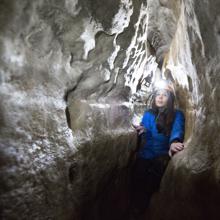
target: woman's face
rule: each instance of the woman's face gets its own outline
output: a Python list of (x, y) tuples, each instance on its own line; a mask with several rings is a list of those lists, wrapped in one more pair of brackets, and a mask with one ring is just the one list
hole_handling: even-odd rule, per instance
[(167, 90), (163, 89), (159, 90), (156, 92), (155, 100), (155, 103), (157, 107), (163, 107), (167, 105), (169, 96), (169, 92)]

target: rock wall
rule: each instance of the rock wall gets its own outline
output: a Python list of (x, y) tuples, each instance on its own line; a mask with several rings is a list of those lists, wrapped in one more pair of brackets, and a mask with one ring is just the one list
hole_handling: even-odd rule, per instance
[(204, 1), (181, 0), (86, 0), (10, 1), (2, 0), (0, 4), (0, 153), (0, 170), (1, 174), (0, 189), (0, 215), (2, 219), (37, 219), (121, 219), (127, 208), (129, 197), (129, 162), (136, 144), (136, 135), (130, 123), (143, 114), (148, 95), (151, 91), (153, 83), (160, 77), (171, 78), (175, 85), (177, 101), (176, 106), (182, 109), (186, 116), (186, 134), (185, 141), (186, 149), (173, 158), (163, 179), (160, 192), (153, 197), (150, 209), (147, 214), (149, 219), (219, 219), (218, 209), (219, 205), (219, 130), (220, 120), (218, 115), (219, 105), (219, 54), (220, 46), (219, 27), (220, 6), (217, 0)]
[[(194, 219), (220, 219), (218, 208), (220, 204), (219, 171), (219, 143), (220, 137), (218, 133), (220, 123), (220, 119), (218, 113), (220, 108), (219, 103), (219, 84), (220, 80), (219, 73), (219, 35), (218, 31), (219, 27), (220, 5), (218, 1), (183, 1), (185, 5), (184, 9), (186, 18), (188, 39), (190, 43), (190, 49), (192, 61), (195, 69), (196, 77), (196, 82), (194, 82), (195, 78), (191, 77), (194, 89), (197, 82), (198, 88), (197, 92), (198, 96), (197, 104), (190, 109), (196, 111), (194, 119), (191, 123), (193, 130), (191, 130), (192, 135), (188, 142), (187, 148), (182, 152), (176, 155), (172, 160), (167, 170), (162, 182), (160, 192), (156, 194), (151, 203), (150, 212), (147, 213), (148, 219)], [(192, 24), (194, 19), (198, 25)], [(154, 211), (159, 208), (160, 212)], [(180, 35), (184, 35), (183, 31)]]
[[(1, 219), (31, 219), (80, 219), (83, 207), (91, 201), (105, 189), (106, 182), (116, 179), (115, 174), (126, 167), (136, 142), (136, 135), (131, 126), (131, 121), (135, 106), (129, 102), (129, 89), (124, 87), (124, 73), (118, 73), (124, 59), (126, 50), (133, 35), (134, 25), (136, 21), (143, 1), (138, 1), (133, 4), (130, 0), (116, 1), (76, 1), (72, 0), (60, 1), (0, 1), (1, 22), (0, 41), (1, 72), (0, 79), (1, 84), (0, 91), (0, 121), (0, 152), (1, 157), (0, 170), (1, 174), (0, 189)], [(123, 36), (119, 35), (124, 32)]]

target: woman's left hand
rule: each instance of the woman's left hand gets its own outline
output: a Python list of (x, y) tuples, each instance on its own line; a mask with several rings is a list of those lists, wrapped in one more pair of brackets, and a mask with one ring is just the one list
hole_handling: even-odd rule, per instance
[(175, 153), (176, 153), (183, 150), (184, 148), (184, 144), (180, 142), (175, 142), (171, 144), (170, 147), (169, 152), (168, 153), (171, 158)]

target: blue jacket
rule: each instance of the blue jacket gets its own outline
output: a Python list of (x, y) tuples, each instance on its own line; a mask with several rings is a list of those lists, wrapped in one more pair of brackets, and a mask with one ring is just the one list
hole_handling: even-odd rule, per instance
[(161, 155), (168, 154), (169, 148), (171, 143), (176, 140), (183, 142), (184, 138), (185, 124), (185, 118), (183, 112), (180, 110), (176, 109), (175, 112), (175, 117), (174, 119), (170, 136), (166, 136), (166, 135), (162, 133), (158, 133), (155, 120), (156, 119), (156, 115), (148, 110), (143, 115), (141, 124), (145, 127), (146, 131), (144, 138), (146, 138), (146, 142), (144, 146), (138, 150), (138, 157), (142, 157), (146, 159), (153, 158)]

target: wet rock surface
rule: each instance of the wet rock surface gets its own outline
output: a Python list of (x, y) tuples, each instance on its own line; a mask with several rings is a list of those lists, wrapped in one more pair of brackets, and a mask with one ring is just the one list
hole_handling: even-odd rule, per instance
[(106, 219), (122, 219), (128, 209), (129, 193), (130, 164), (136, 144), (136, 134), (131, 125), (135, 115), (140, 116), (144, 111), (146, 98), (152, 90), (152, 84), (162, 75), (172, 78), (176, 91), (176, 106), (182, 109), (186, 116), (186, 134), (185, 141), (186, 149), (175, 156), (170, 163), (161, 184), (161, 189), (153, 198), (149, 209), (146, 214), (146, 219), (175, 219), (220, 219), (218, 208), (220, 204), (219, 171), (219, 137), (220, 119), (218, 114), (219, 108), (219, 92), (220, 8), (219, 2), (215, 0), (208, 1), (140, 0), (91, 0), (11, 1), (1, 0), (0, 5), (0, 160), (0, 213), (1, 219), (29, 219)]

